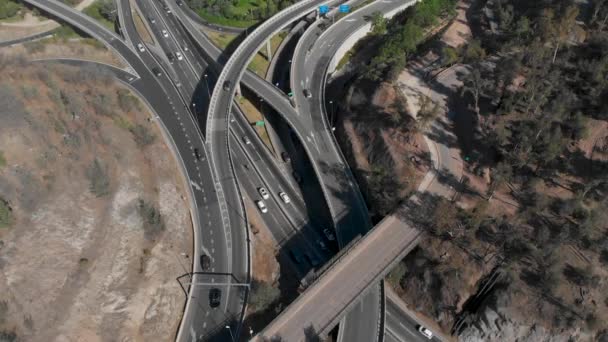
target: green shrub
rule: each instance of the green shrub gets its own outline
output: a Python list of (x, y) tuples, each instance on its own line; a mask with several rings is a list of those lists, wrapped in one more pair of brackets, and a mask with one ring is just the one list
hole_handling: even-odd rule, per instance
[(256, 311), (260, 311), (264, 310), (269, 307), (272, 303), (278, 299), (280, 295), (280, 290), (272, 285), (265, 282), (259, 281), (254, 279), (251, 285), (251, 294), (249, 300), (249, 304), (252, 309)]
[(0, 197), (0, 228), (4, 228), (8, 227), (12, 225), (14, 221), (12, 210), (12, 209), (7, 201)]
[(6, 19), (15, 16), (19, 11), (22, 7), (23, 6), (11, 0), (0, 0), (0, 19)]
[(7, 162), (5, 157), (3, 151), (0, 150), (0, 169), (1, 169), (7, 165)]
[(143, 147), (153, 143), (156, 137), (149, 130), (145, 125), (137, 124), (129, 129), (133, 135), (134, 139), (138, 146)]
[(140, 198), (138, 201), (138, 206), (139, 212), (143, 222), (143, 227), (145, 234), (149, 237), (154, 235), (164, 230), (165, 226), (164, 220), (160, 211), (151, 204)]
[(102, 197), (109, 194), (110, 182), (108, 174), (102, 163), (96, 158), (91, 165), (87, 170), (86, 175), (90, 183), (89, 190), (98, 197)]

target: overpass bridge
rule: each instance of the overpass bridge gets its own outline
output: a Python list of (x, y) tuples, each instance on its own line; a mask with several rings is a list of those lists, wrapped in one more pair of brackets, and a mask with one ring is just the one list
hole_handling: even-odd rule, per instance
[(382, 220), (376, 227), (354, 244), (346, 249), (345, 253), (337, 255), (330, 265), (305, 291), (262, 331), (254, 337), (253, 341), (304, 341), (313, 334), (323, 336), (327, 334), (358, 301), (363, 295), (388, 273), (393, 265), (400, 260), (416, 246), (421, 235), (420, 231), (412, 227), (402, 218), (397, 215), (391, 215)]

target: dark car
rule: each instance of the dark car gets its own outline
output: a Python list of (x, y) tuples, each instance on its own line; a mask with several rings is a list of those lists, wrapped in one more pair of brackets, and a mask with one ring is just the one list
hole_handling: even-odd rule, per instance
[(291, 160), (288, 154), (289, 153), (283, 152), (282, 151), (281, 156), (282, 158), (285, 163), (289, 163)]
[(303, 93), (306, 98), (311, 98), (312, 96), (311, 92), (307, 89), (305, 89), (304, 88)]
[(315, 256), (313, 254), (307, 253), (305, 255), (311, 265), (314, 267), (318, 266), (320, 264), (320, 260)]
[(295, 171), (292, 172), (293, 176), (297, 183), (301, 184), (302, 183), (302, 179), (300, 175)]
[(297, 264), (301, 264), (304, 261), (302, 255), (298, 250), (293, 249), (289, 252), (291, 257)]
[(211, 261), (210, 257), (204, 254), (203, 253), (200, 257), (200, 259), (201, 269), (204, 271), (208, 271), (210, 268)]
[(226, 91), (229, 91), (231, 88), (231, 82), (229, 81), (225, 81), (223, 85), (223, 89)]
[(169, 60), (171, 63), (174, 62), (175, 58), (176, 57), (172, 54), (174, 53), (169, 52), (168, 54), (167, 52), (167, 56)]
[(184, 3), (180, 0), (177, 0), (176, 3), (178, 6), (182, 6), (183, 4)]
[(155, 67), (153, 69), (152, 67), (152, 72), (153, 72), (155, 76), (160, 77), (162, 74), (161, 70), (159, 68)]
[(197, 160), (201, 160), (201, 156), (200, 152), (198, 148), (194, 148), (194, 153)]
[(211, 308), (218, 308), (221, 302), (221, 290), (217, 288), (211, 288), (209, 292), (209, 304)]

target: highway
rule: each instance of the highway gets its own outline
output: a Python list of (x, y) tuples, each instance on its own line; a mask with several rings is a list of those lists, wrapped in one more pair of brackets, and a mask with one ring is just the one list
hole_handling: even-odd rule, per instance
[[(204, 247), (204, 243), (216, 244), (213, 237), (197, 239), (201, 247), (197, 249), (197, 253), (202, 251), (211, 253), (214, 264), (218, 263), (218, 269), (227, 269), (229, 274), (233, 263), (232, 260), (242, 260), (247, 258), (244, 254), (248, 248), (232, 248), (234, 235), (239, 235), (236, 240), (241, 240), (245, 246), (246, 237), (244, 233), (246, 220), (240, 203), (239, 186), (233, 176), (220, 178), (216, 175), (234, 175), (231, 157), (238, 160), (247, 159), (254, 165), (254, 174), (252, 170), (244, 171), (245, 167), (235, 167), (237, 173), (241, 172), (246, 175), (240, 179), (247, 179), (242, 183), (249, 196), (254, 196), (257, 189), (255, 183), (267, 185), (266, 186), (272, 194), (269, 209), (272, 204), (272, 214), (263, 216), (269, 223), (274, 235), (297, 246), (302, 246), (307, 250), (311, 250), (324, 260), (328, 255), (317, 248), (316, 239), (320, 237), (318, 230), (318, 224), (312, 223), (302, 213), (306, 212), (305, 205), (298, 195), (297, 186), (291, 183), (286, 173), (287, 169), (276, 165), (276, 161), (268, 154), (263, 153), (253, 154), (261, 149), (259, 145), (251, 152), (245, 152), (247, 148), (239, 138), (246, 135), (251, 136), (252, 132), (247, 132), (248, 123), (235, 125), (230, 136), (223, 127), (228, 127), (227, 120), (218, 125), (218, 120), (209, 120), (210, 116), (205, 120), (204, 116), (195, 118), (208, 124), (205, 128), (209, 138), (209, 132), (214, 133), (220, 132), (223, 134), (214, 134), (217, 139), (208, 139), (207, 144), (210, 149), (212, 161), (214, 156), (223, 162), (215, 164), (212, 170), (207, 169), (209, 173), (203, 179), (212, 179), (211, 175), (215, 170), (215, 184), (210, 184), (201, 180), (201, 184), (195, 183), (198, 187), (193, 185), (191, 191), (195, 192), (202, 186), (201, 192), (212, 193), (215, 185), (216, 195), (220, 197), (225, 196), (225, 202), (221, 200), (215, 203), (217, 209), (221, 208), (222, 216), (217, 215), (215, 220), (210, 220), (208, 224), (224, 222), (223, 232), (220, 224), (216, 224), (214, 229), (201, 229), (202, 233), (212, 235), (216, 232), (220, 235), (225, 234), (224, 244), (225, 248), (224, 253), (215, 253), (215, 248), (208, 249)], [(179, 51), (185, 56), (184, 61), (169, 61), (165, 55), (157, 55), (147, 58), (148, 53), (143, 54), (147, 68), (133, 67), (138, 74), (146, 73), (150, 76), (149, 68), (159, 63), (164, 72), (161, 78), (167, 78), (161, 84), (171, 89), (175, 102), (168, 100), (169, 106), (180, 102), (184, 104), (194, 100), (196, 111), (200, 113), (209, 93), (209, 84), (207, 78), (204, 83), (205, 87), (201, 87), (201, 75), (207, 71), (210, 78), (213, 77), (204, 60), (198, 59), (194, 52), (196, 48), (187, 38), (176, 18), (159, 9), (157, 3), (151, 3), (144, 1), (137, 2), (144, 12), (156, 17), (157, 25), (151, 24), (152, 30), (163, 51)], [(350, 173), (348, 166), (341, 162), (341, 156), (335, 147), (331, 134), (322, 135), (323, 131), (328, 134), (329, 130), (325, 125), (325, 118), (321, 120), (312, 120), (310, 124), (314, 129), (310, 136), (306, 136), (307, 139), (302, 139), (309, 155), (313, 144), (318, 153), (312, 155), (318, 158), (312, 160), (317, 172), (321, 168), (324, 175), (322, 184), (329, 176), (333, 176), (334, 184), (337, 189), (334, 199), (341, 195), (341, 201), (330, 200), (330, 209), (334, 211), (333, 215), (336, 223), (336, 227), (347, 227), (348, 231), (342, 232), (338, 229), (338, 235), (343, 245), (348, 237), (357, 235), (358, 224), (362, 222), (356, 215), (367, 212), (365, 207), (358, 207), (354, 214), (347, 212), (353, 203), (362, 202), (355, 184), (351, 181), (344, 183), (340, 179), (344, 173)], [(230, 296), (230, 290), (224, 286), (223, 315), (216, 315), (217, 311), (209, 310), (198, 301), (191, 314), (186, 310), (183, 325), (193, 327), (198, 325), (193, 322), (204, 322), (201, 330), (190, 329), (197, 337), (204, 336), (209, 337), (207, 325), (221, 328), (228, 317), (232, 320), (238, 315), (242, 306), (243, 295)], [(262, 86), (256, 91), (272, 101), (267, 101), (276, 109), (282, 109), (281, 114), (294, 113), (299, 116), (302, 111), (306, 112), (306, 108), (298, 108), (297, 113), (284, 96), (277, 88), (261, 80)], [(121, 19), (124, 35), (132, 40), (136, 40), (138, 35), (134, 28), (128, 7), (128, 2), (124, 0), (117, 0), (121, 9)], [(286, 205), (277, 198), (278, 192), (285, 189), (293, 200), (292, 205)], [(222, 281), (209, 275), (199, 276), (200, 280), (213, 282)], [(197, 287), (197, 294), (192, 296), (197, 298), (206, 297), (206, 289)], [(281, 181), (278, 186), (271, 183), (277, 173), (283, 173), (285, 177), (279, 177)], [(358, 326), (366, 330), (374, 330), (376, 322), (372, 320), (366, 328), (365, 324)], [(355, 196), (345, 201), (343, 191), (345, 187)], [(114, 37), (106, 36), (105, 41), (112, 45), (116, 43)], [(160, 32), (163, 28), (172, 33), (168, 37), (164, 37)], [(220, 340), (228, 337), (225, 331), (215, 336)], [(185, 105), (181, 112), (192, 119), (188, 109)], [(126, 56), (119, 52), (132, 66), (133, 56)], [(244, 79), (251, 78), (257, 82), (261, 82), (246, 72)], [(301, 120), (296, 122), (295, 129), (302, 130)], [(272, 25), (270, 29), (274, 30), (276, 25), (284, 25), (283, 20)], [(142, 91), (149, 93), (150, 86), (143, 86)], [(379, 305), (379, 299), (374, 297), (372, 305)], [(298, 268), (298, 272), (305, 273), (309, 270), (305, 268)], [(315, 142), (315, 131), (319, 133), (320, 140)], [(179, 79), (178, 85), (179, 95), (173, 85)], [(226, 102), (227, 108), (231, 108), (232, 98)], [(320, 152), (319, 145), (325, 147), (324, 151), (326, 155)], [(248, 270), (244, 270), (241, 275), (245, 274), (244, 279), (248, 276)], [(106, 32), (98, 31), (98, 35), (103, 37)], [(231, 151), (228, 144), (233, 147), (238, 145), (238, 148)], [(328, 163), (333, 157), (338, 163)], [(226, 119), (229, 114), (231, 109), (226, 109)], [(214, 90), (214, 94), (220, 88), (219, 84)], [(192, 146), (189, 154), (194, 156)], [(205, 151), (205, 147), (200, 147), (199, 151)], [(319, 109), (323, 102), (319, 99)], [(330, 149), (326, 146), (334, 146), (334, 150)], [(228, 224), (232, 229), (225, 229)], [(185, 53), (188, 46), (189, 55)], [(244, 74), (241, 69), (239, 77)], [(191, 140), (186, 136), (189, 145)], [(209, 218), (209, 207), (206, 214)], [(246, 55), (251, 51), (247, 51), (242, 55)], [(137, 81), (134, 82), (134, 86), (138, 86)], [(259, 165), (255, 161), (263, 161)], [(234, 105), (232, 110), (238, 110)], [(363, 221), (369, 221), (366, 216)], [(203, 156), (202, 161), (208, 160)], [(239, 63), (234, 65), (248, 65)], [(153, 98), (155, 94), (147, 96)], [(259, 143), (258, 139), (251, 139)], [(247, 265), (247, 261), (240, 264)], [(200, 171), (197, 165), (196, 172)], [(223, 266), (222, 259), (226, 260)], [(235, 275), (240, 272), (231, 272)], [(315, 3), (311, 8), (317, 7)], [(238, 84), (237, 80), (232, 84)], [(318, 112), (323, 113), (322, 108)], [(210, 127), (209, 122), (214, 123)], [(243, 153), (240, 157), (237, 153)], [(326, 198), (332, 198), (326, 194)], [(277, 216), (276, 212), (282, 213)], [(133, 42), (134, 47), (137, 42)], [(199, 137), (201, 132), (197, 132)], [(206, 195), (203, 200), (207, 200)], [(242, 135), (238, 132), (239, 128)]]
[[(212, 262), (211, 270), (215, 275), (194, 275), (194, 282), (248, 282), (249, 257), (245, 234), (245, 219), (240, 210), (222, 205), (218, 198), (215, 185), (208, 180), (213, 179), (201, 133), (189, 110), (178, 93), (166, 72), (157, 79), (149, 70), (158, 65), (155, 58), (147, 51), (137, 54), (117, 35), (110, 32), (93, 20), (56, 1), (24, 0), (54, 16), (64, 20), (103, 42), (125, 60), (139, 77), (130, 84), (135, 88), (141, 89), (142, 95), (154, 109), (172, 139), (181, 158), (190, 181), (190, 191), (193, 195), (196, 209), (192, 210), (195, 229), (195, 253), (193, 271), (201, 270), (198, 263), (200, 252), (210, 255)], [(207, 300), (198, 300), (198, 298), (208, 298), (208, 286), (193, 286), (189, 295), (198, 301), (188, 300), (182, 324), (188, 326), (188, 334), (197, 338), (201, 335), (194, 327), (204, 330), (203, 324), (196, 324), (192, 322), (202, 322), (204, 317), (209, 317), (215, 326), (220, 326), (225, 322), (239, 321), (246, 293), (243, 288), (217, 286), (223, 290), (222, 302), (220, 308), (210, 311)], [(230, 334), (222, 328), (217, 340), (225, 339)], [(227, 215), (235, 227), (236, 234), (232, 234), (231, 226), (227, 223)], [(232, 274), (236, 279), (232, 277), (218, 275), (219, 273)], [(195, 148), (199, 151), (200, 160), (196, 157)], [(130, 38), (136, 36), (129, 33)], [(237, 248), (232, 245), (244, 246)]]
[[(385, 342), (428, 342), (430, 340), (421, 334), (417, 329), (420, 324), (417, 320), (412, 319), (409, 313), (405, 312), (393, 298), (387, 295), (386, 302), (386, 313), (385, 336)], [(434, 336), (432, 340), (437, 342), (442, 341)]]
[[(231, 154), (234, 160), (238, 161), (234, 166), (240, 185), (249, 198), (259, 200), (258, 188), (264, 186), (270, 194), (270, 198), (265, 201), (269, 212), (261, 216), (282, 248), (281, 252), (286, 254), (292, 250), (298, 250), (305, 254), (313, 255), (322, 263), (332, 255), (327, 251), (321, 250), (317, 241), (322, 239), (318, 229), (318, 224), (312, 223), (308, 216), (308, 211), (296, 184), (292, 181), (286, 164), (278, 164), (250, 126), (237, 106), (233, 105), (234, 118), (231, 123)], [(139, 7), (147, 19), (154, 18), (155, 23), (149, 23), (154, 34), (165, 52), (174, 51), (188, 45), (189, 37), (184, 33), (175, 17), (158, 8), (157, 3), (147, 3), (140, 0)], [(180, 72), (175, 72), (174, 80), (182, 83), (180, 90), (185, 98), (189, 98), (194, 90), (192, 86), (188, 87), (187, 84), (193, 84), (200, 80), (200, 74), (206, 66), (204, 60), (192, 52), (196, 50), (190, 45), (188, 51), (182, 50), (185, 57), (182, 63), (175, 62), (167, 67), (184, 69)], [(309, 273), (314, 267), (309, 263), (293, 264), (295, 272), (302, 277)], [(285, 192), (291, 199), (291, 203), (285, 204), (278, 196), (278, 192)], [(205, 87), (215, 78), (213, 70), (207, 70), (208, 78), (205, 82)], [(178, 41), (183, 43), (170, 45), (170, 41)], [(169, 33), (167, 38), (162, 33), (163, 29)], [(246, 136), (250, 144), (242, 143)], [(203, 95), (198, 95), (199, 99), (207, 94), (206, 90)], [(186, 61), (191, 68), (184, 67)], [(195, 108), (203, 108), (204, 103)]]
[[(296, 102), (300, 111), (310, 113), (308, 125), (317, 133), (322, 145), (330, 146), (336, 144), (329, 127), (334, 125), (328, 122), (333, 113), (336, 100), (330, 99), (325, 99), (325, 86), (329, 63), (343, 43), (355, 32), (360, 28), (369, 24), (368, 19), (373, 12), (389, 13), (408, 5), (400, 1), (376, 1), (358, 10), (339, 20), (332, 25), (329, 19), (325, 20), (320, 28), (320, 23), (313, 23), (301, 37), (294, 54), (291, 69), (291, 87), (294, 92)], [(370, 341), (370, 332), (373, 327), (359, 322), (373, 322), (374, 312), (368, 309), (374, 307), (375, 299), (371, 298), (373, 292), (351, 311), (341, 323), (338, 341)], [(357, 189), (351, 188), (348, 192), (352, 199), (345, 203), (356, 203), (362, 201)], [(339, 236), (352, 234), (347, 224), (344, 232), (338, 232)], [(307, 99), (304, 95), (305, 88), (311, 91), (312, 99)], [(330, 111), (330, 115), (326, 112), (326, 108)], [(342, 226), (336, 226), (338, 230)]]
[(315, 282), (311, 285), (258, 335), (253, 339), (259, 341), (279, 336), (284, 340), (297, 342), (306, 340), (306, 330), (309, 329), (322, 336), (328, 333), (359, 300), (360, 296), (377, 287), (378, 282), (390, 271), (390, 266), (398, 262), (416, 245), (421, 234), (417, 229), (413, 228), (398, 215), (391, 215), (382, 220), (375, 228), (331, 261), (328, 267)]
[[(220, 220), (216, 220), (214, 226), (203, 233), (207, 235), (200, 252), (209, 255), (213, 254), (216, 240), (223, 238), (227, 252), (217, 258), (225, 263), (225, 268), (211, 267), (210, 274), (198, 275), (200, 283), (209, 284), (196, 286), (191, 298), (195, 299), (185, 312), (178, 335), (178, 340), (189, 340), (193, 337), (221, 341), (230, 337), (230, 332), (223, 328), (228, 324), (236, 335), (239, 334), (246, 297), (246, 287), (234, 286), (220, 286), (208, 285), (215, 282), (228, 284), (233, 283), (249, 284), (249, 256), (246, 218), (239, 189), (233, 177), (215, 178), (210, 174), (206, 179), (206, 183), (213, 188), (212, 192), (225, 196), (223, 201), (219, 201), (217, 210), (224, 213)], [(180, 27), (171, 21), (172, 16), (159, 6), (159, 2), (139, 2), (140, 8), (148, 20), (154, 19), (155, 23), (149, 23), (156, 42), (160, 45), (163, 54), (157, 57), (172, 83), (181, 85), (178, 88), (184, 103), (193, 103), (192, 110), (197, 113), (196, 103), (203, 108), (210, 90), (198, 87), (200, 80), (199, 76), (206, 66), (193, 52), (194, 47), (188, 38), (178, 41), (175, 34), (164, 35), (162, 31), (172, 29), (177, 33)], [(131, 11), (128, 1), (119, 1), (120, 10), (125, 18), (124, 27), (130, 37), (138, 37), (131, 15)], [(207, 301), (208, 291), (212, 286), (222, 289), (222, 301), (221, 310), (210, 308)], [(174, 53), (173, 62), (167, 58), (169, 53)], [(180, 61), (176, 56), (179, 51), (184, 58)], [(198, 128), (199, 117), (194, 116), (197, 122), (193, 125)], [(206, 82), (202, 84), (206, 88)]]

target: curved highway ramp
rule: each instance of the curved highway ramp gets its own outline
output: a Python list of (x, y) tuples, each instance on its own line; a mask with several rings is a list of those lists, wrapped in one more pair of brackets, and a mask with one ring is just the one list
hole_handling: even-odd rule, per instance
[(329, 332), (358, 300), (364, 294), (390, 271), (392, 265), (403, 258), (416, 245), (422, 232), (413, 228), (396, 214), (387, 217), (365, 236), (354, 244), (345, 254), (338, 255), (331, 266), (289, 306), (259, 334), (254, 337), (253, 341), (279, 340), (284, 341), (304, 341), (312, 334), (323, 336)]

